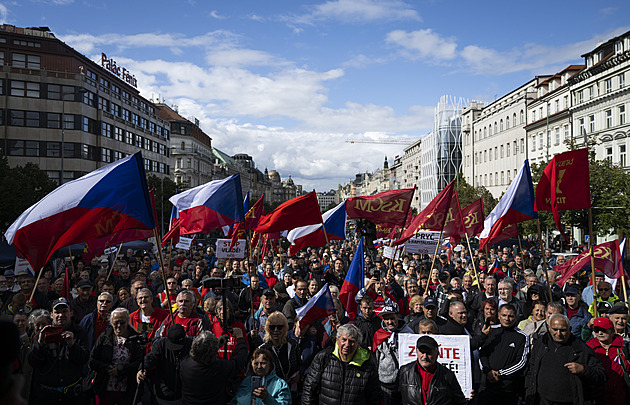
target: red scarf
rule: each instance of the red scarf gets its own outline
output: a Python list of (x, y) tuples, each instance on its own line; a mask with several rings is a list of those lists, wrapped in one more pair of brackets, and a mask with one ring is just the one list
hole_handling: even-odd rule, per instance
[(432, 366), (425, 370), (420, 366), (419, 362), (416, 362), (417, 370), (420, 374), (421, 378), (421, 385), (422, 403), (427, 404), (429, 393), (430, 385), (436, 369), (437, 367), (437, 363), (433, 364)]

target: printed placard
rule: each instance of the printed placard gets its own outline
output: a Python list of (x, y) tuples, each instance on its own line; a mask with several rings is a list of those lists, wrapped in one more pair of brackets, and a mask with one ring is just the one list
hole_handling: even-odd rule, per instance
[(239, 239), (238, 240), (231, 250), (230, 249), (231, 239), (218, 239), (216, 243), (216, 257), (221, 259), (222, 258), (234, 258), (241, 259), (245, 257), (246, 239)]
[(405, 243), (405, 253), (434, 254), (438, 243), (440, 232), (428, 231), (420, 231)]
[(190, 250), (192, 242), (193, 242), (194, 238), (191, 238), (180, 236), (179, 242), (174, 246), (179, 249)]

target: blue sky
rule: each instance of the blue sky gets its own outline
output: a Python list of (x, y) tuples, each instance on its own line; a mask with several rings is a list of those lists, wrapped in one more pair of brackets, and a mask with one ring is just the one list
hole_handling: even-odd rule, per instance
[(375, 0), (296, 1), (292, 0), (170, 1), (0, 0), (0, 21), (22, 27), (47, 25), (58, 38), (98, 62), (102, 51), (135, 74), (141, 93), (148, 98), (162, 97), (168, 105), (177, 105), (182, 116), (199, 118), (202, 129), (212, 137), (214, 146), (228, 153), (247, 153), (253, 156), (258, 167), (278, 170), (283, 179), (291, 175), (297, 183), (323, 192), (353, 178), (356, 173), (381, 167), (385, 156), (403, 155), (401, 145), (344, 143), (345, 139), (411, 140), (431, 132), (434, 108), (442, 95), (487, 102), (510, 91), (536, 75), (556, 73), (568, 65), (582, 62), (580, 55), (594, 48), (598, 43), (630, 30), (630, 3), (626, 1), (521, 2), (491, 1), (478, 2)]

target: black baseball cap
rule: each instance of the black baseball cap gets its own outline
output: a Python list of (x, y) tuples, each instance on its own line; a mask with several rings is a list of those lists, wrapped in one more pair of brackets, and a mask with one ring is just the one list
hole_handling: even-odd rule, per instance
[(267, 296), (271, 296), (275, 297), (276, 295), (274, 290), (269, 288), (268, 288), (263, 291), (262, 295)]
[(574, 286), (572, 285), (570, 285), (566, 287), (565, 291), (565, 295), (580, 295), (580, 293), (578, 289)]
[(168, 330), (166, 345), (174, 350), (179, 350), (183, 348), (187, 338), (185, 330), (182, 325), (176, 324), (171, 326)]
[(435, 339), (427, 335), (423, 336), (417, 339), (416, 346), (418, 349), (433, 350), (437, 350), (439, 346)]

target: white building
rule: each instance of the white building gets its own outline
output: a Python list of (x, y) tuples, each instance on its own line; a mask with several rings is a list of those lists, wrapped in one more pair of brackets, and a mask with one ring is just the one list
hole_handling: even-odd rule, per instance
[[(404, 153), (401, 159), (401, 167), (397, 172), (397, 177), (400, 178), (399, 182), (401, 186), (400, 188), (412, 188), (416, 186), (420, 187), (420, 179), (422, 162), (422, 139), (419, 139), (404, 149)], [(420, 188), (418, 188), (414, 194), (411, 206), (412, 209), (415, 208), (420, 212), (421, 206)]]

